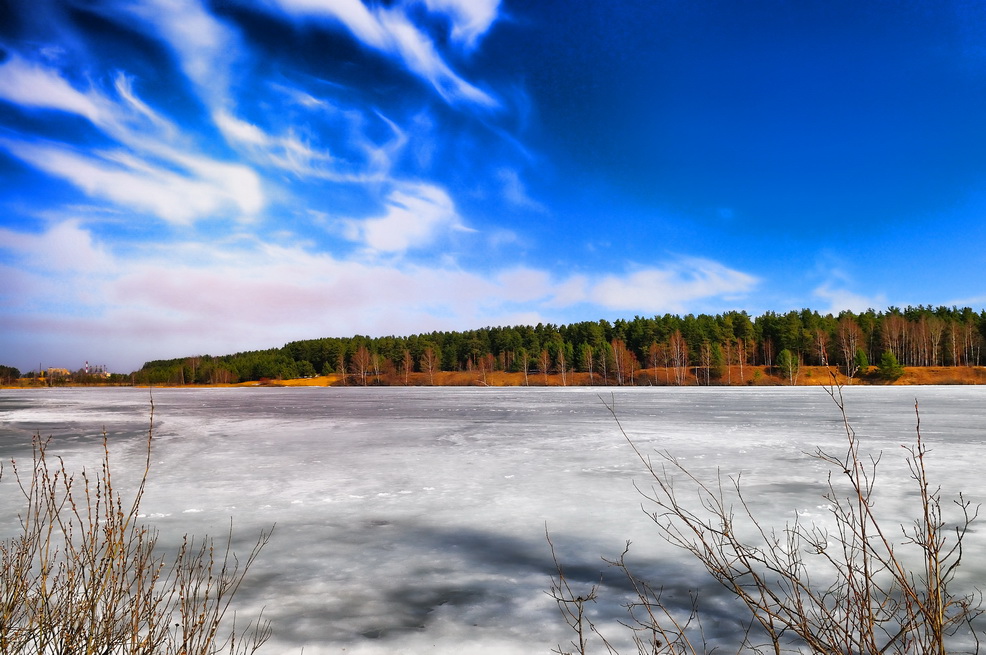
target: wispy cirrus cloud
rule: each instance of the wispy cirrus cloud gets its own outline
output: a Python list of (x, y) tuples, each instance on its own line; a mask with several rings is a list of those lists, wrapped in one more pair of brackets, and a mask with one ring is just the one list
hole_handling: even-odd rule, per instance
[(213, 114), (214, 121), (229, 143), (243, 152), (254, 161), (289, 171), (301, 177), (313, 177), (334, 176), (337, 180), (345, 177), (336, 173), (333, 159), (329, 154), (316, 150), (302, 140), (290, 129), (286, 135), (273, 136), (254, 124), (238, 118), (224, 111), (218, 111)]
[(160, 137), (173, 142), (179, 133), (177, 126), (154, 110), (139, 97), (134, 90), (132, 79), (120, 72), (116, 77), (114, 86), (123, 103), (130, 109), (131, 113), (144, 118)]
[[(286, 120), (277, 112), (264, 111), (267, 126), (236, 115), (247, 96), (233, 97), (240, 77), (246, 79), (253, 57), (241, 53), (243, 41), (234, 26), (215, 17), (199, 0), (150, 0), (141, 3), (111, 2), (94, 9), (116, 21), (128, 16), (130, 26), (171, 48), (181, 70), (210, 112), (213, 124), (242, 158), (239, 164), (212, 161), (195, 154), (192, 137), (138, 96), (134, 78), (117, 71), (112, 93), (95, 88), (77, 89), (57, 69), (14, 56), (0, 66), (0, 96), (18, 105), (66, 112), (85, 118), (132, 153), (126, 157), (107, 148), (100, 152), (58, 144), (13, 139), (7, 142), (8, 151), (49, 174), (64, 178), (91, 196), (152, 213), (170, 222), (187, 223), (227, 206), (252, 215), (266, 204), (262, 178), (245, 164), (289, 173), (297, 179), (361, 185), (371, 183), (392, 187), (408, 185), (392, 175), (394, 163), (414, 137), (414, 153), (428, 152), (435, 134), (417, 134), (413, 125), (407, 130), (377, 111), (368, 114), (363, 108), (344, 109), (282, 80), (275, 84), (261, 84), (250, 105), (294, 106), (307, 113), (309, 130), (300, 132), (298, 117)], [(429, 36), (414, 25), (408, 7), (378, 8), (357, 1), (326, 4), (301, 0), (283, 0), (282, 6), (305, 20), (338, 20), (362, 42), (396, 57), (416, 73), (432, 81), (444, 96), (486, 103), (492, 99), (450, 71)], [(475, 42), (495, 20), (498, 2), (461, 3), (448, 0), (428, 4), (427, 10), (450, 20), (456, 40)], [(420, 243), (431, 228), (411, 229), (411, 220), (401, 220), (399, 207), (384, 222), (366, 223), (362, 239), (393, 251), (406, 236), (408, 244)], [(504, 188), (512, 202), (533, 206), (515, 172)], [(421, 226), (444, 222), (430, 211), (417, 222)], [(371, 139), (365, 130), (374, 123), (385, 127)], [(387, 225), (399, 226), (393, 236), (383, 237), (381, 227)], [(242, 72), (230, 64), (232, 60), (246, 64)]]
[(120, 206), (155, 215), (167, 221), (186, 224), (205, 217), (214, 218), (229, 210), (237, 210), (237, 216), (254, 214), (263, 204), (256, 176), (247, 168), (235, 165), (227, 165), (191, 156), (176, 157), (176, 162), (185, 165), (185, 172), (178, 172), (135, 157), (130, 152), (120, 150), (83, 154), (67, 146), (49, 142), (31, 142), (0, 138), (0, 146), (23, 161), (46, 173), (70, 182), (91, 197), (108, 200)]
[(21, 160), (50, 175), (70, 182), (91, 197), (107, 200), (120, 206), (155, 215), (167, 221), (186, 223), (233, 209), (244, 215), (253, 215), (264, 206), (264, 197), (259, 176), (246, 165), (219, 161), (199, 154), (191, 148), (183, 149), (178, 128), (138, 98), (128, 77), (118, 74), (114, 82), (117, 98), (94, 88), (83, 91), (75, 88), (55, 69), (14, 54), (0, 66), (0, 98), (29, 111), (45, 110), (77, 115), (88, 120), (108, 137), (119, 144), (119, 148), (97, 149), (60, 143), (35, 137), (0, 138), (0, 147)]
[(451, 36), (453, 40), (468, 48), (474, 48), (481, 37), (486, 33), (497, 18), (500, 4), (500, 0), (425, 0), (425, 4), (430, 11), (437, 13), (445, 13), (452, 22)]
[[(303, 137), (293, 125), (289, 125), (280, 133), (273, 133), (256, 124), (237, 117), (225, 111), (218, 111), (213, 114), (213, 120), (229, 144), (247, 159), (258, 166), (276, 169), (290, 174), (298, 178), (357, 184), (386, 181), (389, 177), (395, 160), (408, 142), (407, 136), (396, 124), (379, 114), (373, 116), (387, 128), (388, 135), (379, 142), (374, 142), (365, 134), (364, 127), (373, 118), (355, 110), (341, 110), (311, 96), (305, 96), (311, 101), (304, 105), (310, 116), (311, 124), (320, 125), (324, 120), (333, 127), (324, 131), (335, 138), (336, 150), (317, 142), (317, 138), (309, 133)], [(296, 97), (294, 90), (281, 87), (279, 91)], [(332, 118), (326, 118), (325, 114), (332, 112)]]
[(8, 54), (7, 60), (0, 66), (0, 98), (27, 108), (57, 110), (79, 115), (98, 125), (105, 125), (109, 119), (109, 109), (105, 100), (102, 96), (91, 91), (85, 92), (76, 89), (58, 74), (56, 70), (31, 61), (14, 52)]
[[(271, 0), (282, 12), (297, 21), (339, 22), (360, 42), (403, 63), (408, 71), (426, 81), (449, 103), (465, 102), (489, 108), (497, 108), (500, 103), (493, 95), (470, 82), (454, 71), (437, 49), (435, 42), (414, 23), (405, 5), (369, 7), (359, 0), (340, 0), (329, 3), (313, 0)], [(496, 5), (485, 0), (481, 0), (474, 8), (461, 2), (447, 1), (427, 3), (428, 10), (442, 13), (453, 19), (453, 33), (456, 41), (471, 45), (492, 24), (496, 16)]]
[(132, 145), (145, 138), (149, 130), (158, 134), (163, 139), (172, 139), (176, 133), (176, 126), (156, 112), (139, 98), (133, 88), (132, 80), (120, 72), (115, 74), (112, 86), (119, 98), (114, 98), (91, 84), (89, 89), (79, 90), (67, 80), (59, 69), (42, 62), (30, 60), (13, 51), (0, 66), (0, 100), (6, 101), (27, 110), (45, 110), (75, 115), (85, 119), (109, 136)]
[(93, 8), (112, 20), (127, 19), (128, 27), (134, 27), (169, 47), (176, 57), (182, 71), (206, 106), (216, 108), (227, 106), (232, 102), (231, 90), (232, 76), (231, 69), (236, 66), (239, 53), (243, 52), (237, 31), (218, 19), (198, 0), (143, 0), (139, 2), (124, 0), (112, 0)]

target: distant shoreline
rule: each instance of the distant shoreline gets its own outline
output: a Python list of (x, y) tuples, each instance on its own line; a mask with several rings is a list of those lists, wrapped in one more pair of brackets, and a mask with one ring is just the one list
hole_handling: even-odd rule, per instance
[[(367, 376), (366, 386), (356, 382), (355, 376), (335, 374), (305, 378), (251, 381), (227, 384), (205, 384), (185, 385), (163, 384), (150, 385), (161, 388), (311, 387), (371, 386), (462, 387), (477, 386), (499, 387), (670, 386), (716, 386), (720, 387), (775, 386), (792, 386), (788, 378), (780, 376), (772, 367), (756, 366), (730, 366), (720, 379), (706, 382), (703, 369), (687, 368), (681, 385), (675, 384), (674, 368), (643, 369), (635, 372), (633, 384), (615, 385), (612, 380), (605, 384), (600, 375), (582, 372), (552, 373), (527, 373), (526, 382), (524, 373), (496, 371), (487, 372), (477, 369), (469, 371), (443, 371), (432, 374), (415, 372), (408, 375), (392, 372)], [(866, 375), (857, 375), (851, 380), (833, 367), (805, 366), (800, 369), (793, 386), (811, 386), (830, 385), (833, 381), (842, 385), (893, 386), (927, 385), (936, 386), (986, 384), (986, 366), (939, 367), (905, 367), (903, 375), (892, 383), (877, 377), (873, 366)], [(52, 388), (118, 387), (125, 388), (147, 388), (147, 384), (85, 383), (56, 383)], [(22, 379), (19, 384), (3, 385), (0, 389), (37, 389), (46, 387), (31, 380)]]

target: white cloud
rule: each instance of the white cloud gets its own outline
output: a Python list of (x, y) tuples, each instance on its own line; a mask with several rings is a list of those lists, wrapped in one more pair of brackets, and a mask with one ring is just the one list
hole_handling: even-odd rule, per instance
[(213, 114), (213, 120), (222, 133), (230, 140), (248, 145), (266, 147), (273, 141), (265, 132), (255, 125), (237, 118), (222, 109)]
[(497, 274), (494, 279), (498, 287), (503, 290), (504, 297), (513, 302), (525, 302), (540, 301), (552, 294), (553, 283), (547, 272), (530, 268), (520, 267), (503, 271)]
[(552, 306), (564, 307), (586, 302), (590, 295), (590, 279), (584, 275), (574, 275), (558, 284), (553, 291), (552, 296), (547, 303)]
[(446, 13), (453, 21), (452, 33), (453, 39), (469, 48), (474, 47), (479, 37), (485, 34), (497, 18), (500, 0), (425, 0), (426, 5), (430, 11)]
[[(13, 265), (0, 270), (0, 275), (4, 281), (0, 305), (12, 314), (38, 312), (56, 314), (48, 320), (66, 320), (78, 313), (86, 313), (91, 306), (103, 303), (102, 285), (117, 274), (113, 258), (77, 220), (64, 220), (39, 233), (25, 233), (0, 227), (0, 255)], [(14, 337), (14, 327), (10, 326), (10, 337)]]
[(217, 108), (228, 104), (231, 70), (240, 51), (237, 34), (229, 27), (215, 18), (198, 0), (144, 0), (140, 2), (111, 2), (104, 8), (115, 10), (106, 14), (109, 18), (118, 19), (116, 10), (138, 19), (137, 24), (131, 23), (130, 27), (137, 27), (154, 38), (159, 38), (170, 47), (177, 57), (183, 72), (194, 85), (197, 92), (209, 107)]
[[(180, 152), (169, 152), (161, 150), (169, 155), (171, 160), (196, 176), (192, 181), (202, 192), (202, 199), (211, 206), (232, 205), (248, 216), (254, 215), (264, 207), (265, 201), (260, 178), (254, 170), (244, 165), (221, 162), (197, 155)], [(208, 218), (213, 210), (199, 212), (197, 217)], [(200, 199), (192, 197), (193, 202)]]
[(132, 80), (119, 72), (114, 81), (114, 87), (122, 102), (118, 102), (97, 89), (81, 91), (72, 86), (57, 69), (34, 62), (30, 62), (14, 52), (9, 60), (0, 66), (0, 97), (25, 108), (37, 108), (70, 113), (86, 119), (108, 136), (131, 145), (138, 145), (153, 138), (171, 143), (176, 137), (178, 131), (173, 124), (161, 116), (140, 99), (133, 89)]
[(381, 21), (390, 36), (391, 50), (398, 54), (411, 71), (431, 83), (438, 93), (448, 101), (465, 100), (478, 105), (494, 107), (498, 104), (490, 95), (456, 75), (437, 52), (433, 42), (415, 26), (410, 21), (404, 14), (396, 10), (380, 12)]
[(0, 67), (0, 96), (23, 107), (42, 108), (72, 113), (83, 117), (126, 148), (88, 154), (64, 145), (42, 141), (0, 139), (0, 145), (16, 157), (49, 174), (69, 181), (91, 197), (109, 200), (124, 207), (154, 214), (168, 221), (186, 223), (233, 208), (249, 216), (261, 210), (265, 203), (259, 176), (247, 166), (221, 162), (197, 154), (186, 144), (175, 126), (156, 112), (138, 97), (129, 78), (118, 74), (114, 85), (121, 99), (120, 103), (93, 89), (85, 93), (74, 88), (54, 69), (28, 62), (15, 54)]
[(700, 299), (747, 293), (757, 285), (758, 279), (751, 275), (728, 268), (717, 262), (700, 258), (681, 258), (660, 268), (645, 268), (623, 276), (607, 275), (600, 280), (587, 286), (586, 301), (613, 309), (655, 312), (684, 312), (688, 304)]
[(831, 283), (826, 283), (813, 290), (813, 295), (825, 301), (828, 307), (818, 309), (822, 314), (829, 313), (836, 315), (841, 311), (848, 310), (855, 312), (862, 312), (868, 309), (885, 307), (889, 304), (884, 294), (869, 297), (841, 288), (834, 288)]
[(502, 168), (497, 173), (497, 177), (502, 185), (502, 192), (503, 196), (508, 202), (517, 207), (543, 213), (547, 212), (546, 207), (537, 201), (530, 197), (524, 184), (516, 170), (508, 168)]
[[(338, 0), (334, 2), (324, 2), (317, 0), (272, 0), (282, 11), (298, 20), (336, 20), (344, 26), (362, 43), (401, 61), (409, 71), (428, 82), (448, 102), (465, 101), (481, 106), (496, 107), (500, 104), (491, 95), (468, 82), (452, 70), (437, 50), (433, 41), (411, 21), (403, 6), (369, 8), (357, 0)], [(474, 32), (483, 24), (482, 11), (462, 9), (452, 12), (457, 18), (456, 25), (464, 39), (468, 31), (465, 25), (470, 24)], [(453, 3), (444, 3), (450, 10)]]
[(93, 92), (84, 93), (74, 88), (54, 70), (28, 61), (13, 52), (0, 67), (0, 97), (18, 105), (29, 107), (61, 111), (83, 116), (95, 124), (100, 125), (107, 123), (106, 106), (107, 102), (102, 96)]
[(101, 271), (106, 272), (109, 258), (105, 250), (94, 243), (91, 234), (81, 227), (79, 220), (66, 220), (56, 224), (44, 233), (25, 233), (0, 227), (0, 250), (5, 250), (14, 254), (35, 270), (80, 274)]
[[(8, 312), (19, 311), (31, 303), (31, 293), (34, 280), (32, 276), (16, 267), (0, 264), (0, 278), (4, 279), (4, 284), (0, 286), (0, 307), (5, 308)], [(1, 239), (4, 234), (0, 234)]]
[(495, 249), (510, 247), (518, 248), (523, 246), (523, 241), (515, 231), (499, 228), (494, 228), (485, 233), (490, 248)]
[[(358, 184), (385, 181), (396, 159), (408, 141), (407, 135), (394, 123), (379, 113), (368, 114), (360, 110), (340, 108), (284, 85), (275, 85), (276, 90), (291, 103), (298, 103), (311, 113), (307, 121), (296, 120), (277, 134), (223, 110), (213, 112), (213, 121), (230, 145), (247, 160), (261, 167), (273, 167), (299, 178)], [(381, 143), (375, 143), (367, 137), (366, 123), (374, 119), (384, 135)], [(328, 148), (317, 143), (318, 136), (333, 139), (345, 155), (333, 155)]]
[(331, 3), (320, 0), (275, 0), (277, 4), (289, 13), (297, 15), (326, 15), (334, 17), (346, 26), (358, 39), (371, 46), (378, 49), (385, 49), (387, 44), (387, 35), (377, 16), (366, 7), (361, 0), (337, 0)]
[[(200, 242), (145, 244), (138, 254), (112, 253), (76, 220), (54, 225), (37, 236), (5, 230), (0, 233), (3, 250), (21, 272), (18, 295), (33, 298), (30, 309), (5, 307), (0, 315), (12, 342), (71, 343), (77, 352), (91, 353), (117, 370), (135, 369), (145, 359), (211, 352), (217, 354), (275, 346), (294, 339), (361, 334), (411, 334), (435, 330), (548, 321), (557, 309), (579, 305), (581, 311), (618, 308), (642, 312), (673, 309), (673, 304), (744, 289), (754, 284), (753, 278), (705, 260), (681, 260), (669, 267), (598, 278), (583, 274), (561, 279), (536, 268), (511, 268), (487, 275), (439, 265), (407, 265), (345, 260), (292, 245), (271, 245), (247, 237), (234, 245)], [(0, 361), (32, 367), (40, 352), (13, 353), (0, 343)], [(66, 265), (61, 270), (47, 265), (56, 256)]]
[(829, 251), (823, 251), (816, 254), (813, 276), (822, 281), (812, 292), (813, 296), (826, 302), (828, 306), (819, 308), (819, 312), (837, 314), (841, 311), (848, 310), (859, 312), (871, 308), (887, 307), (888, 303), (884, 295), (880, 294), (868, 297), (849, 290), (855, 283), (853, 276), (849, 271), (851, 267), (840, 254)]
[(304, 178), (311, 177), (341, 181), (357, 181), (359, 177), (333, 171), (333, 160), (329, 155), (318, 152), (289, 132), (286, 136), (272, 136), (254, 124), (237, 118), (224, 111), (213, 114), (214, 121), (229, 143), (251, 157), (253, 161), (282, 169)]
[(234, 209), (250, 214), (260, 209), (263, 201), (259, 189), (259, 180), (251, 170), (241, 166), (223, 164), (191, 156), (174, 156), (188, 169), (184, 175), (140, 159), (125, 151), (111, 151), (92, 156), (81, 154), (65, 146), (51, 143), (32, 143), (0, 138), (0, 146), (24, 161), (49, 174), (72, 183), (91, 197), (105, 199), (129, 208), (150, 213), (170, 222), (187, 223)]
[(170, 140), (176, 138), (178, 132), (175, 126), (169, 121), (156, 112), (139, 98), (134, 91), (131, 79), (120, 72), (116, 78), (114, 85), (119, 95), (131, 109), (139, 115), (144, 117), (152, 125), (166, 138)]
[(385, 214), (380, 217), (361, 220), (346, 220), (347, 236), (350, 240), (362, 242), (370, 251), (381, 253), (397, 253), (429, 245), (449, 231), (467, 229), (462, 225), (451, 199), (445, 191), (435, 186), (424, 184), (412, 185), (406, 184), (388, 195)]

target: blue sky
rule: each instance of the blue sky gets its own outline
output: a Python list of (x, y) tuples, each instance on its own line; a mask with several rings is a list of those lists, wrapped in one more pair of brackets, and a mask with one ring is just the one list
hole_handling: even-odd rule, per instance
[(39, 365), (79, 368), (85, 360), (128, 372), (150, 359), (275, 347), (292, 340), (328, 336), (405, 334), (496, 325), (724, 311), (853, 310), (912, 304), (985, 305), (986, 221), (986, 8), (967, 2), (724, 1), (634, 0), (620, 3), (487, 0), (6, 0), (0, 10), (0, 362), (30, 371)]

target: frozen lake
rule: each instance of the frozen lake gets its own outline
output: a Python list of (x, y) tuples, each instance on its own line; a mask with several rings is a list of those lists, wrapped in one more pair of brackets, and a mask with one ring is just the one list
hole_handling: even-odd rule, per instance
[[(629, 559), (636, 571), (666, 588), (665, 600), (687, 606), (690, 589), (711, 609), (705, 628), (714, 641), (736, 634), (740, 624), (720, 602), (722, 594), (689, 559), (662, 542), (644, 512), (633, 482), (648, 484), (646, 474), (603, 403), (613, 403), (624, 427), (642, 451), (669, 450), (701, 477), (739, 473), (756, 512), (772, 523), (823, 516), (826, 468), (804, 454), (819, 445), (838, 452), (844, 442), (840, 413), (822, 388), (302, 388), (154, 390), (155, 434), (151, 480), (142, 511), (168, 540), (185, 532), (223, 537), (232, 517), (239, 550), (245, 551), (262, 528), (278, 525), (241, 598), (247, 611), (264, 606), (276, 632), (263, 653), (546, 653), (571, 637), (547, 591), (554, 570), (545, 537), (546, 526), (573, 583), (592, 584), (605, 572), (595, 616), (606, 628), (618, 617), (625, 587), (599, 558), (619, 556), (627, 539), (633, 542)], [(986, 387), (852, 387), (844, 390), (849, 417), (868, 450), (884, 452), (879, 510), (900, 519), (913, 493), (900, 445), (914, 438), (914, 399), (920, 402), (922, 431), (932, 450), (929, 468), (948, 499), (960, 490), (977, 503), (986, 495), (980, 468), (986, 454)], [(98, 464), (100, 436), (106, 430), (117, 471), (137, 471), (142, 464), (149, 409), (149, 391), (128, 389), (0, 390), (0, 458), (29, 458), (31, 434), (53, 435), (52, 449), (74, 466)], [(983, 534), (971, 533), (961, 583), (986, 584)], [(9, 475), (0, 484), (0, 529), (10, 535), (16, 500)]]

